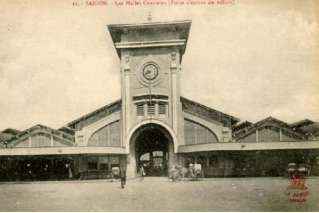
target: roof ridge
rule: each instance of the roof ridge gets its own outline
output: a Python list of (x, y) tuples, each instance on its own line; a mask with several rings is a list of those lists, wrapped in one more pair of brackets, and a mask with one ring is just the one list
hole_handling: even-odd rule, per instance
[(181, 102), (183, 98), (185, 100), (191, 102), (200, 106), (209, 110), (211, 110), (222, 114), (230, 117), (234, 119), (235, 120), (237, 120), (237, 122), (241, 120), (240, 119), (234, 116), (228, 114), (221, 111), (208, 106), (202, 104), (196, 101), (194, 101), (190, 99), (183, 97), (185, 96), (180, 96)]
[(121, 102), (122, 99), (118, 99), (118, 100), (112, 102), (97, 109), (89, 113), (85, 114), (74, 120), (70, 122), (69, 122), (58, 129), (65, 127), (66, 126), (70, 128), (71, 128), (72, 125), (92, 115), (94, 115), (94, 114), (104, 110), (104, 109), (108, 108), (113, 105), (118, 103), (122, 103)]

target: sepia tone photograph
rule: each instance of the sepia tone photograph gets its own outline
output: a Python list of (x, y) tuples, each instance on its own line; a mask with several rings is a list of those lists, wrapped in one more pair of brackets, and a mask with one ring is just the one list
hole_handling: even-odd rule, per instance
[(319, 3), (315, 0), (118, 0), (1, 0), (0, 13), (0, 212), (234, 212), (238, 211), (247, 212), (311, 212), (319, 210)]

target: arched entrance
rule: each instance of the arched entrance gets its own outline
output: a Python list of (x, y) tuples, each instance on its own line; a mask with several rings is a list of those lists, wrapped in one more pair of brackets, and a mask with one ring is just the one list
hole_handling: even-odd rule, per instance
[(133, 135), (130, 142), (132, 154), (135, 156), (136, 172), (140, 166), (143, 165), (145, 170), (146, 176), (167, 176), (169, 166), (174, 154), (173, 149), (173, 143), (172, 138), (167, 130), (163, 127), (157, 124), (147, 124), (140, 127)]

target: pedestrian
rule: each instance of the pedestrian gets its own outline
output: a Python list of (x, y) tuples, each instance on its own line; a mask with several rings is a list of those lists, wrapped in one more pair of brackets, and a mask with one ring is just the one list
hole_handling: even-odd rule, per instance
[(126, 183), (126, 170), (124, 168), (120, 168), (120, 176), (121, 188), (124, 188)]
[(71, 166), (71, 164), (67, 164), (69, 165), (68, 168), (68, 175), (69, 179), (72, 179), (73, 178), (73, 174)]
[(143, 165), (141, 165), (139, 171), (141, 177), (141, 181), (144, 180), (145, 173)]
[(175, 165), (174, 164), (171, 170), (170, 170), (172, 181), (175, 182), (178, 180), (178, 170), (177, 170)]
[(32, 167), (31, 163), (27, 163), (27, 175), (28, 179), (33, 180)]
[(191, 164), (189, 164), (189, 176), (190, 178), (194, 178), (195, 176), (194, 170), (194, 166), (191, 162)]

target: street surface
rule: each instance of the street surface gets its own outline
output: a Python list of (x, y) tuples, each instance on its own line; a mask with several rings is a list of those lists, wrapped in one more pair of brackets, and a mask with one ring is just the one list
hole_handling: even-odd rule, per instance
[(307, 193), (303, 195), (307, 201), (301, 202), (291, 202), (289, 197), (287, 188), (289, 184), (288, 180), (283, 178), (216, 178), (206, 179), (199, 181), (188, 181), (172, 182), (166, 178), (145, 178), (142, 182), (138, 179), (128, 180), (125, 189), (121, 189), (119, 181), (111, 182), (106, 180), (49, 182), (15, 183), (0, 183), (0, 211), (319, 211), (319, 177), (311, 177), (306, 180), (307, 189)]

